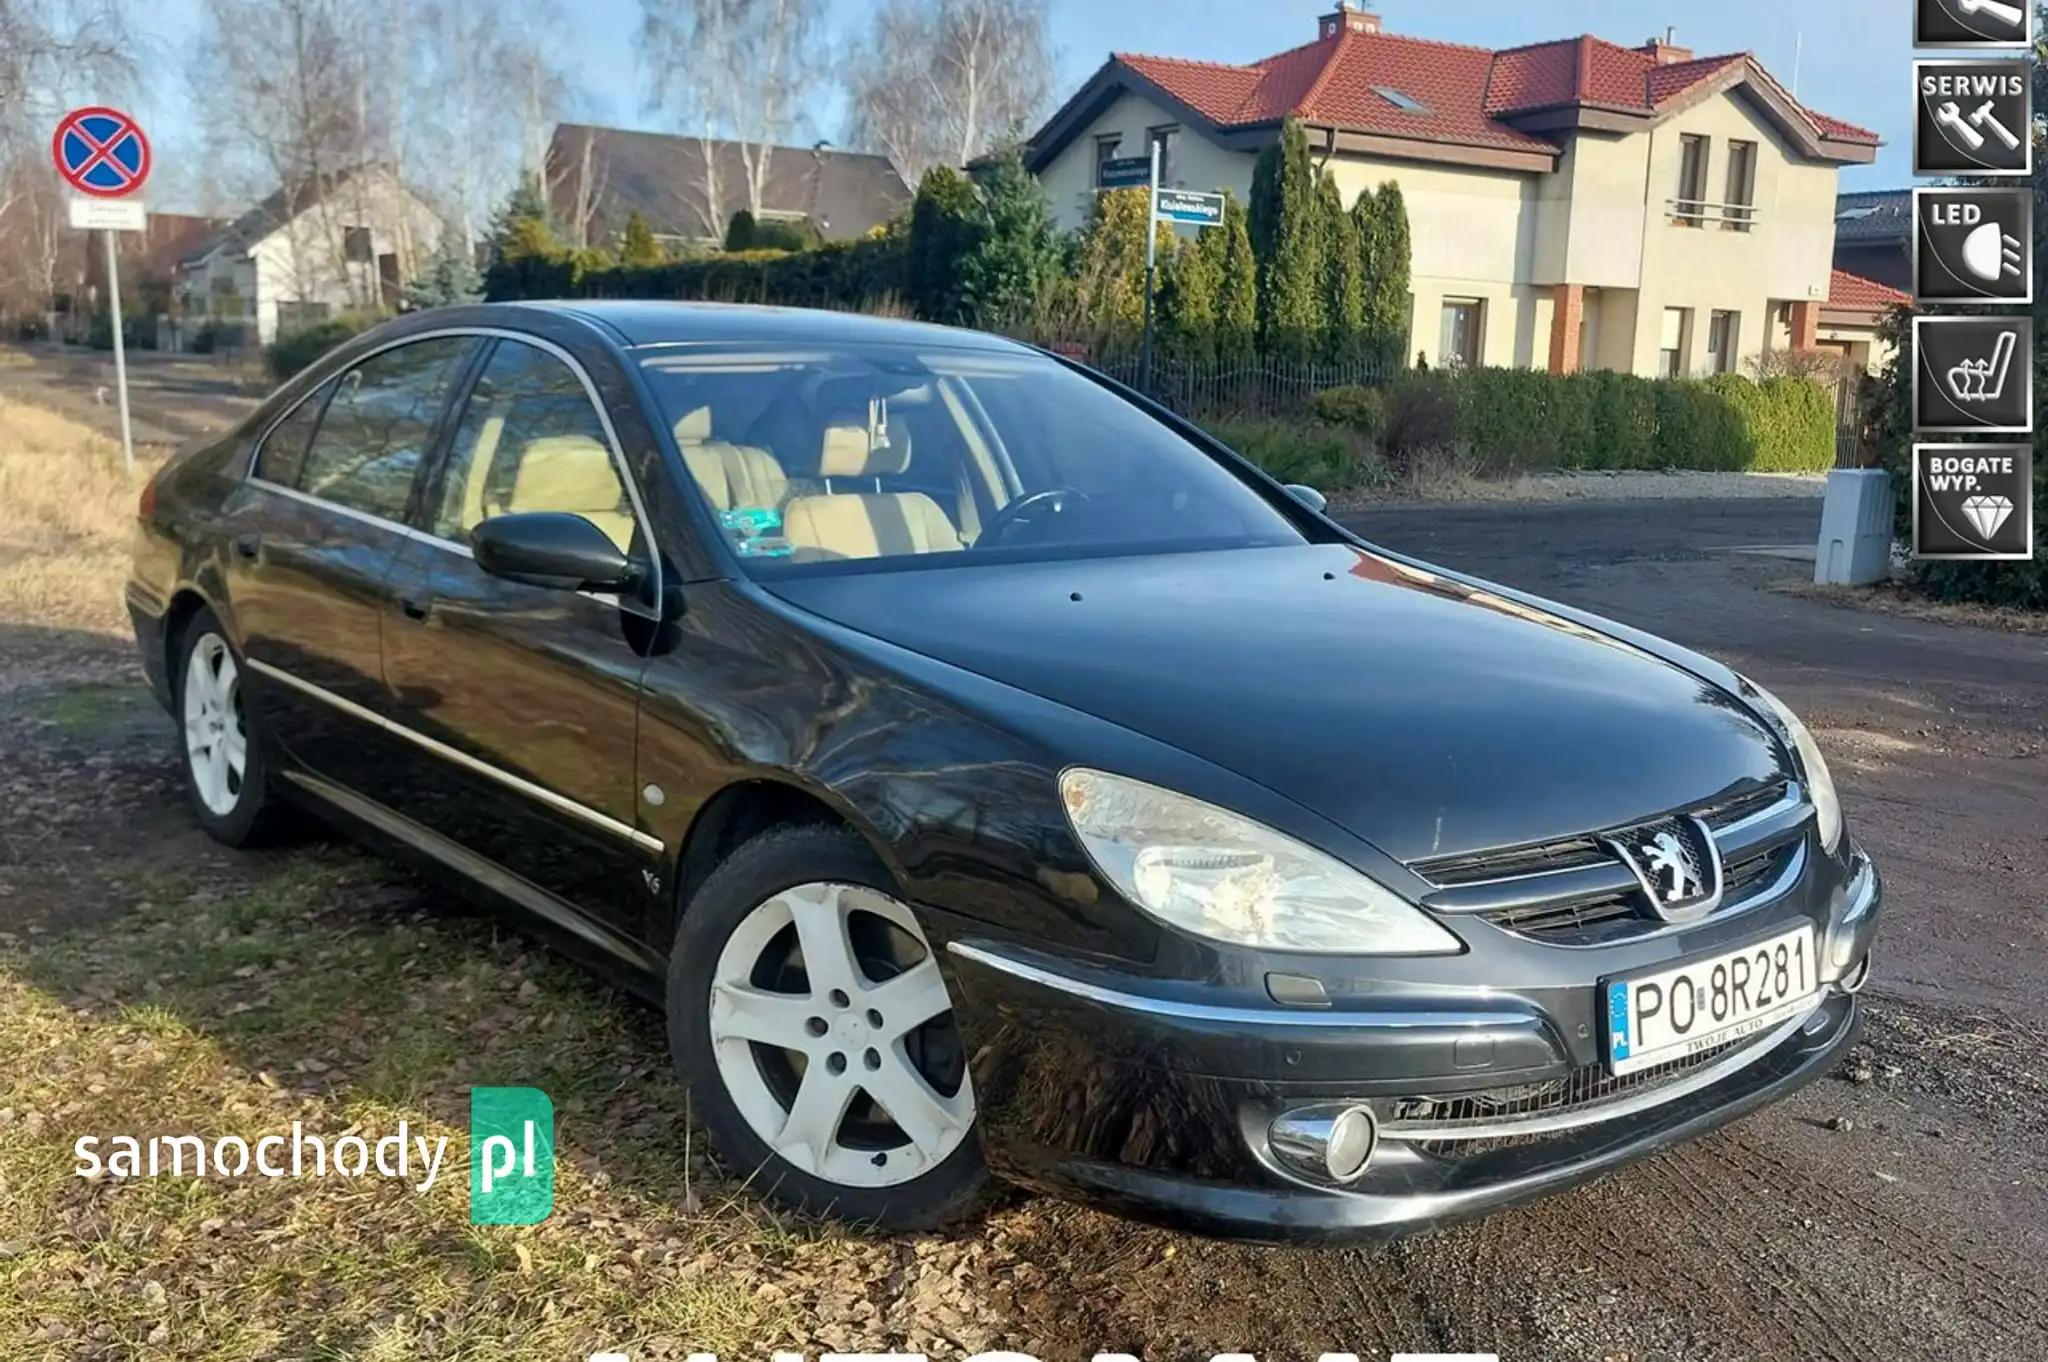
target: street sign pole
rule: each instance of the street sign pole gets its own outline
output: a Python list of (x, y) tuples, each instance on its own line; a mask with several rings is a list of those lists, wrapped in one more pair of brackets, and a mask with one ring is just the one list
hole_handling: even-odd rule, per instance
[(147, 231), (147, 213), (138, 195), (151, 171), (151, 154), (147, 138), (134, 118), (121, 110), (101, 105), (72, 109), (58, 123), (51, 144), (52, 161), (63, 180), (82, 197), (70, 202), (70, 221), (74, 229), (103, 231), (124, 470), (133, 477), (134, 461), (122, 317), (120, 309), (116, 231)]
[(124, 469), (131, 478), (135, 472), (125, 360), (125, 349), (117, 267), (116, 233), (111, 228), (103, 231), (106, 256), (113, 349), (115, 361), (119, 415)]
[(1145, 222), (1146, 264), (1141, 350), (1138, 389), (1150, 395), (1153, 345), (1153, 300), (1156, 259), (1160, 157), (1160, 142), (1155, 137), (1151, 142), (1148, 205)]

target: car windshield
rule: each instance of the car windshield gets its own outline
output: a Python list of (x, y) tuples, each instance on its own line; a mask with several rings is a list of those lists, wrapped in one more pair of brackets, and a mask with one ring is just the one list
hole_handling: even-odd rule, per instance
[(1302, 533), (1266, 499), (1197, 446), (1095, 382), (1044, 356), (879, 345), (804, 352), (787, 347), (661, 347), (642, 354), (642, 367), (691, 473), (750, 572), (769, 575), (985, 561), (1277, 546), (1304, 542)]

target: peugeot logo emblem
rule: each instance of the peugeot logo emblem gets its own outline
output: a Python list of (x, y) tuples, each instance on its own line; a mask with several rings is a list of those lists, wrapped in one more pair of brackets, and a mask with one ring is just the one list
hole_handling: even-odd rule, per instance
[(1723, 893), (1722, 868), (1717, 845), (1705, 824), (1693, 816), (1676, 816), (1625, 830), (1601, 839), (1633, 873), (1654, 916), (1675, 923), (1696, 921), (1712, 912), (1719, 904)]

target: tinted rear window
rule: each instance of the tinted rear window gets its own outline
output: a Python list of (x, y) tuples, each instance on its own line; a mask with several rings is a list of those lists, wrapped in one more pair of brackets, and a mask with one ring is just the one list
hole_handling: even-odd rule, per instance
[(343, 506), (394, 521), (403, 519), (412, 487), (449, 388), (474, 340), (468, 337), (441, 337), (414, 342), (382, 352), (340, 375), (308, 451), (298, 486), (305, 492)]

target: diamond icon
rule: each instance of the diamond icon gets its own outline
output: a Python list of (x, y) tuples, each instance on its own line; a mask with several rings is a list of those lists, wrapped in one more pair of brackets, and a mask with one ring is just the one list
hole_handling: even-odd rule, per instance
[(1967, 498), (1962, 505), (1962, 512), (1985, 540), (1991, 539), (2011, 515), (2014, 508), (2011, 500), (2003, 495), (1989, 496), (1980, 495)]

